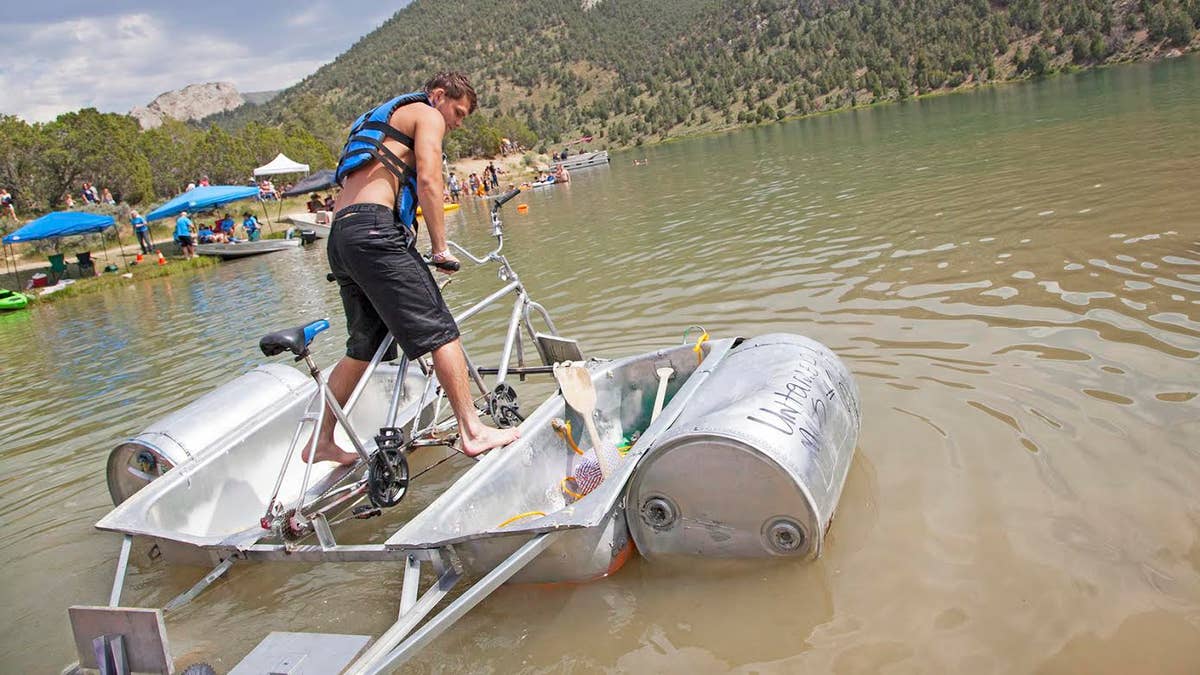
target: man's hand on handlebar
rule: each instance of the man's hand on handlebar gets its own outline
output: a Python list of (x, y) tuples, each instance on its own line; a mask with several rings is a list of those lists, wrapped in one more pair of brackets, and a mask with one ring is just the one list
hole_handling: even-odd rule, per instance
[(461, 263), (448, 249), (441, 252), (433, 253), (429, 259), (431, 265), (446, 274), (452, 274), (461, 268)]

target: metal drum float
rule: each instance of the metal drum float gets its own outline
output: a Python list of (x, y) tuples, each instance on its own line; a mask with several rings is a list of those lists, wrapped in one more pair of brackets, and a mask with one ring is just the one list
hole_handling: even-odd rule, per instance
[(639, 552), (649, 560), (678, 556), (730, 558), (790, 557), (816, 559), (832, 520), (851, 463), (860, 426), (859, 393), (848, 370), (831, 350), (810, 338), (787, 334), (771, 334), (745, 341), (727, 355), (673, 425), (644, 456), (634, 474), (627, 491), (627, 519)]

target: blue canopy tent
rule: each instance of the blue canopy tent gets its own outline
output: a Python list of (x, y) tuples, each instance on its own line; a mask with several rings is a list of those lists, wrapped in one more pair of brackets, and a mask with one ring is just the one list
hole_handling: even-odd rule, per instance
[[(258, 199), (259, 189), (255, 186), (215, 185), (217, 186), (198, 186), (179, 195), (156, 208), (146, 215), (148, 222), (178, 215), (183, 212), (198, 212), (210, 210), (229, 203), (251, 198)], [(269, 215), (263, 206), (263, 212), (267, 222), (268, 230), (272, 231)]]
[[(78, 211), (62, 211), (50, 213), (32, 221), (15, 231), (3, 237), (2, 242), (7, 248), (6, 252), (13, 257), (12, 272), (20, 288), (20, 279), (16, 269), (15, 254), (12, 254), (11, 246), (18, 243), (92, 233), (101, 233), (108, 228), (115, 226), (116, 222), (112, 216)], [(9, 256), (7, 254), (5, 258), (7, 266)], [(117, 240), (120, 246), (119, 234)]]
[(111, 226), (115, 225), (115, 220), (112, 216), (76, 211), (63, 211), (50, 213), (28, 223), (17, 230), (3, 237), (3, 243), (7, 245), (29, 241), (81, 234), (101, 232)]
[(259, 191), (256, 186), (200, 186), (179, 195), (158, 207), (146, 215), (148, 222), (177, 215), (185, 211), (202, 211), (209, 210), (228, 203), (250, 198), (257, 198)]

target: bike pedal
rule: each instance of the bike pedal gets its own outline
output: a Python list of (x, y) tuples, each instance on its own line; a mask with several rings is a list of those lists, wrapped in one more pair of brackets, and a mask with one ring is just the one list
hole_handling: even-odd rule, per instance
[(353, 517), (357, 519), (361, 519), (365, 520), (371, 518), (382, 515), (382, 509), (365, 504), (363, 504), (352, 508)]

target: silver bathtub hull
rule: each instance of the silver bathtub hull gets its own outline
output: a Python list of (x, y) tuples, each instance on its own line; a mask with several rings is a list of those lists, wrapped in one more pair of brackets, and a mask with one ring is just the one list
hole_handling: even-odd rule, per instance
[[(642, 454), (686, 404), (717, 359), (727, 351), (733, 340), (723, 340), (705, 344), (706, 361), (701, 365), (691, 345), (660, 350), (625, 359), (588, 365), (597, 391), (596, 422), (602, 441), (613, 445), (636, 430), (642, 436), (609, 477), (595, 491), (570, 504), (558, 484), (571, 473), (577, 456), (551, 428), (551, 419), (560, 418), (569, 421), (580, 449), (590, 450), (582, 421), (558, 394), (545, 401), (521, 426), (522, 437), (515, 443), (485, 457), (386, 542), (387, 549), (399, 552), (452, 546), (467, 571), (481, 573), (491, 570), (538, 533), (560, 531), (553, 544), (512, 578), (515, 583), (581, 582), (614, 573), (633, 551), (623, 508), (624, 487)], [(668, 404), (657, 422), (651, 425), (651, 412), (658, 385), (657, 369), (668, 365), (676, 372), (668, 384)], [(543, 515), (518, 518), (535, 512)]]
[[(243, 376), (156, 423), (146, 431), (118, 447), (110, 458), (110, 478), (136, 471), (137, 453), (155, 449), (160, 455), (185, 459), (128, 497), (95, 525), (98, 529), (151, 537), (168, 543), (218, 551), (232, 551), (248, 546), (266, 534), (260, 525), (285, 456), (302, 417), (312, 408), (316, 386), (310, 378), (286, 366), (271, 364)], [(365, 446), (374, 448), (373, 436), (386, 416), (390, 393), (400, 369), (386, 363), (377, 368), (349, 418)], [(304, 502), (316, 499), (334, 484), (362, 473), (360, 468), (349, 471), (326, 462), (314, 464)], [(415, 365), (409, 369), (397, 423), (405, 424), (415, 417), (426, 378)], [(280, 493), (281, 502), (289, 507), (298, 501), (305, 464), (296, 451), (290, 459)], [(212, 414), (214, 402), (227, 394), (229, 386), (240, 391), (239, 395), (255, 402), (224, 418)], [(425, 448), (414, 459), (414, 470), (448, 455), (445, 448)], [(342, 447), (352, 447), (341, 427), (334, 436)], [(221, 409), (229, 410), (227, 397)], [(431, 413), (427, 406), (423, 419)]]

